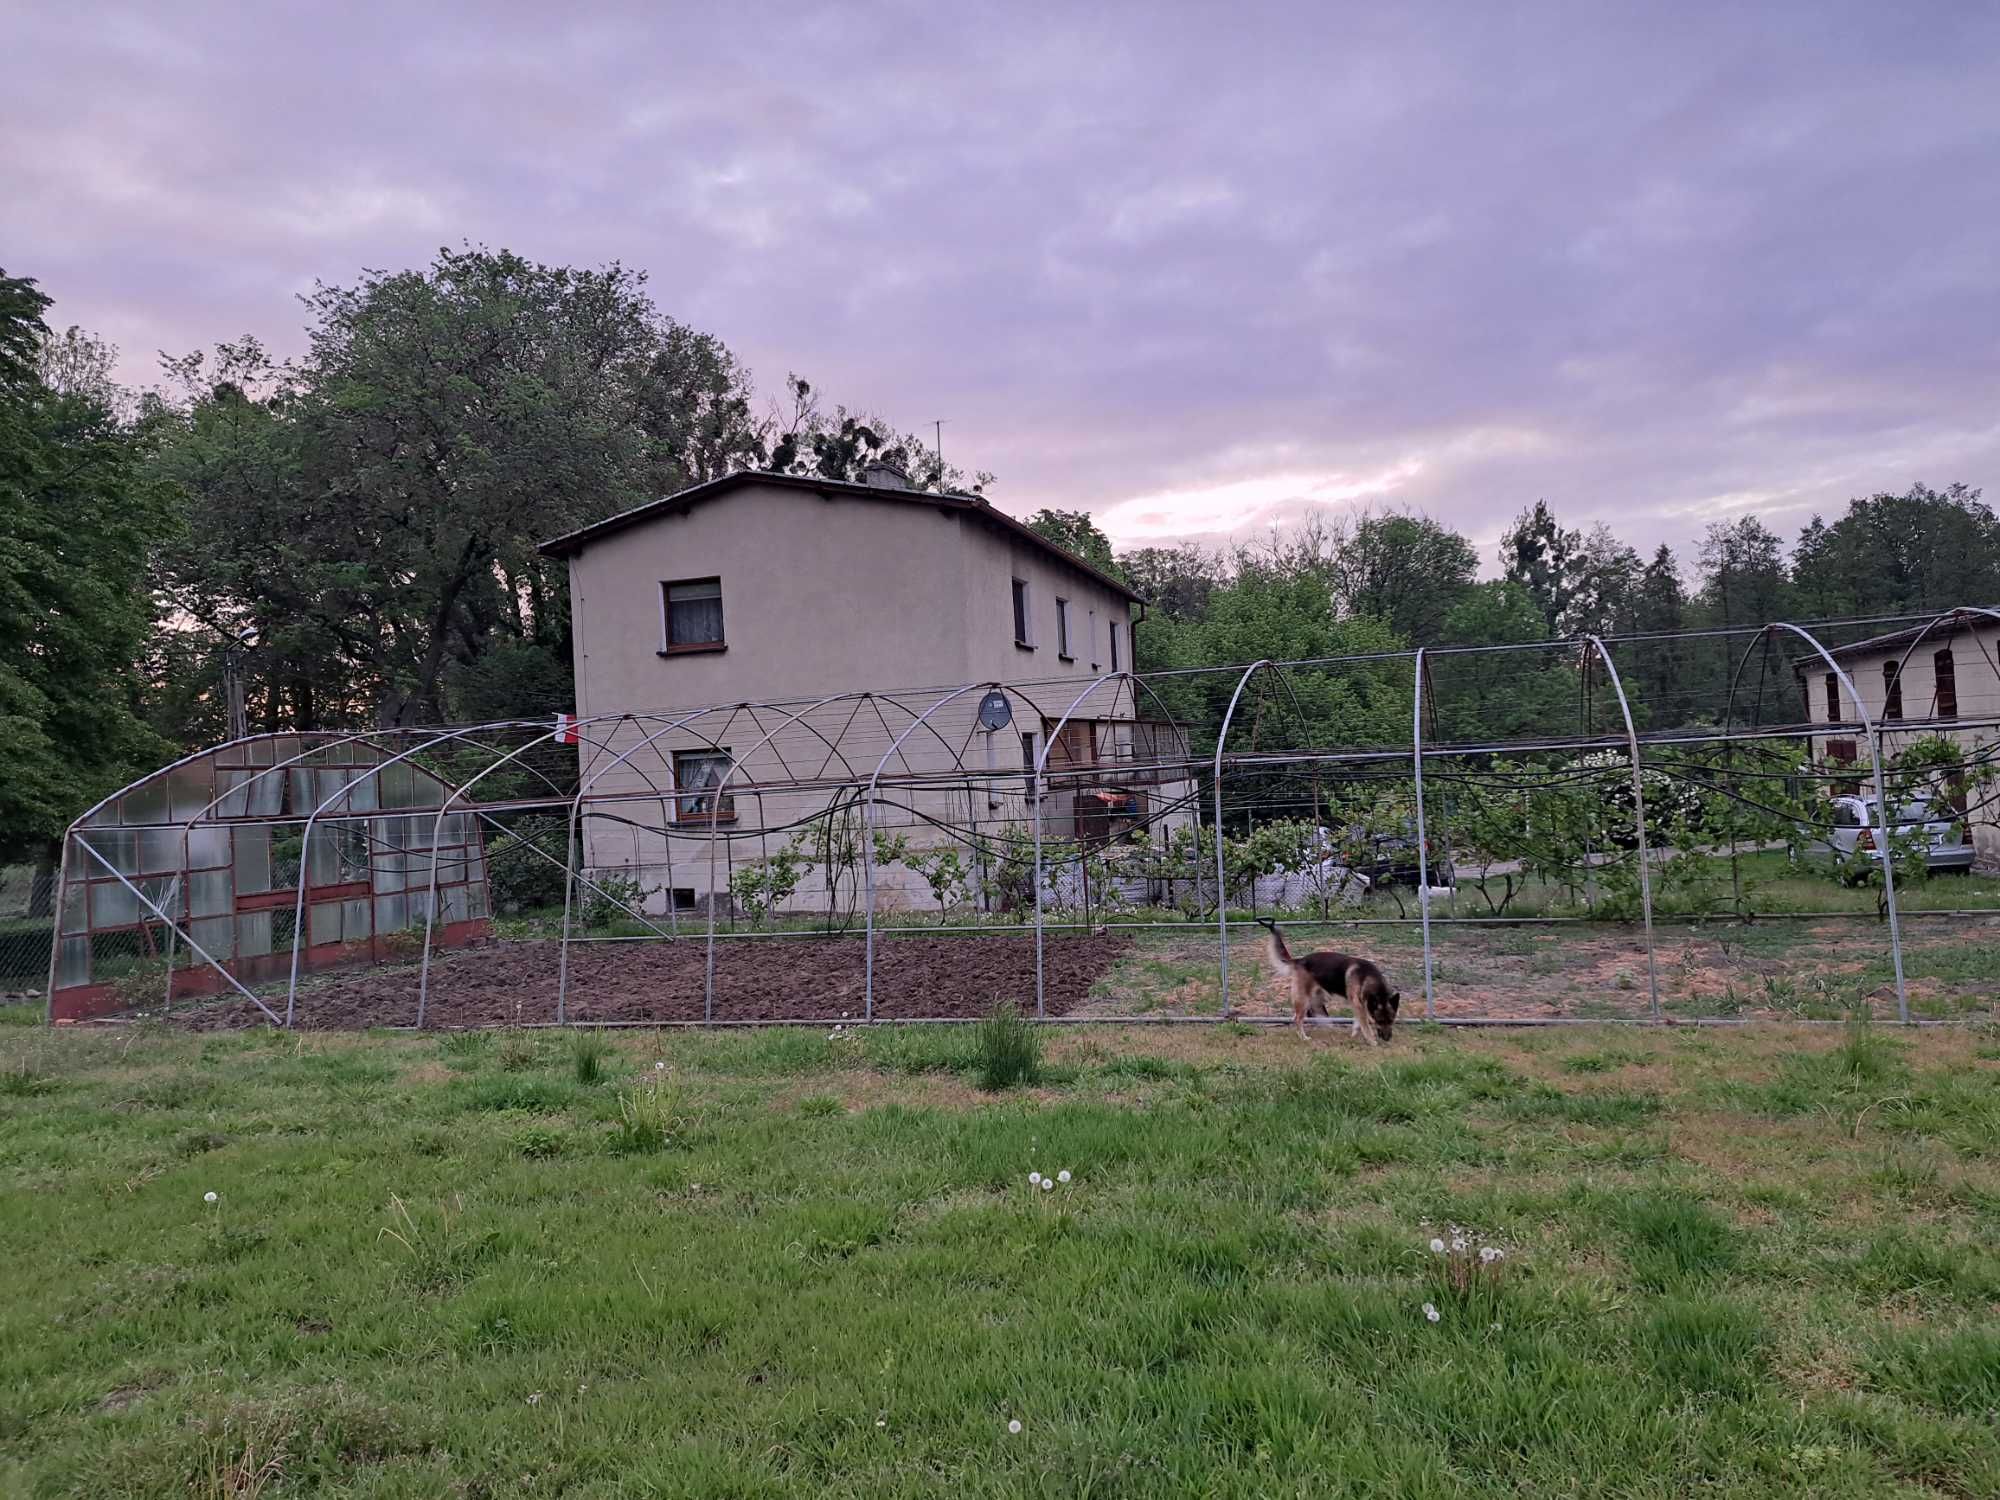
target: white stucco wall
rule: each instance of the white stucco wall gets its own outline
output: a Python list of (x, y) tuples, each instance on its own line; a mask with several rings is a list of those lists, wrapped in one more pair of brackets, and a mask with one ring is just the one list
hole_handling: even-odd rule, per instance
[[(1094, 678), (1110, 672), (1108, 625), (1121, 626), (1120, 665), (1129, 670), (1131, 606), (1122, 595), (1044, 551), (965, 512), (942, 512), (919, 502), (749, 484), (680, 515), (659, 516), (589, 543), (570, 562), (579, 714), (587, 717), (686, 705), (794, 702), (789, 708), (719, 708), (663, 734), (662, 719), (605, 729), (581, 757), (594, 792), (631, 800), (614, 806), (595, 800), (583, 834), (587, 867), (636, 869), (643, 883), (704, 895), (711, 887), (708, 829), (630, 827), (670, 821), (673, 753), (719, 746), (738, 758), (735, 838), (715, 850), (714, 885), (727, 884), (729, 858), (752, 861), (775, 851), (854, 782), (868, 779), (901, 733), (942, 695), (899, 690), (1010, 682), (1015, 723), (989, 738), (974, 723), (980, 692), (966, 693), (910, 732), (884, 773), (944, 777), (959, 765), (1008, 773), (1001, 782), (898, 790), (874, 809), (878, 826), (922, 846), (950, 837), (936, 826), (1019, 824), (1028, 814), (1021, 736), (1065, 715), (1115, 720), (1135, 717), (1130, 685), (1110, 682), (1075, 703)], [(662, 581), (719, 577), (726, 647), (721, 652), (663, 655)], [(882, 905), (929, 904), (929, 890), (900, 867), (877, 876)], [(1034, 649), (1015, 644), (1012, 579), (1028, 582)], [(1057, 653), (1056, 599), (1070, 600), (1071, 660)], [(813, 701), (862, 691), (894, 695), (879, 701), (850, 698), (801, 712)], [(817, 876), (802, 886), (796, 904), (824, 904)], [(767, 792), (754, 787), (803, 781), (819, 785)], [(1068, 812), (1067, 799), (1050, 799), (1044, 813)]]

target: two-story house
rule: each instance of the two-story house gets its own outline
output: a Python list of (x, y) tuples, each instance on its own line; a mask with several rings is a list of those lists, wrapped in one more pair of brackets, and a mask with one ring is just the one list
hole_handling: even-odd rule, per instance
[[(1829, 650), (1852, 683), (1868, 719), (1881, 728), (1884, 757), (1893, 757), (1919, 736), (1941, 735), (1961, 745), (1968, 759), (1993, 757), (2000, 734), (2000, 621), (1969, 611), (1928, 627), (1910, 627)], [(1858, 726), (1863, 719), (1836, 675), (1817, 654), (1793, 658), (1811, 724), (1831, 727), (1812, 736), (1812, 754), (1823, 763), (1867, 767), (1869, 749)], [(2000, 863), (2000, 809), (1975, 805), (1967, 822), (1982, 865)], [(1856, 791), (1869, 790), (1864, 772), (1853, 785)]]
[[(1035, 812), (1047, 838), (1093, 837), (1152, 822), (1187, 789), (1129, 784), (1114, 768), (1156, 759), (1175, 736), (1149, 716), (1145, 694), (1130, 678), (1132, 625), (1144, 602), (1127, 586), (975, 497), (914, 490), (886, 464), (855, 484), (744, 470), (543, 543), (544, 554), (568, 559), (578, 717), (597, 726), (580, 750), (585, 803), (583, 862), (587, 869), (627, 870), (683, 907), (726, 885), (731, 868), (810, 841), (879, 769), (894, 789), (869, 810), (875, 822), (917, 846), (1024, 826)], [(1026, 772), (1079, 695), (1099, 679), (1047, 750), (1054, 790), (1037, 799)], [(905, 869), (879, 873), (878, 901), (913, 904), (920, 883)], [(601, 716), (715, 705), (677, 728), (658, 718), (607, 727)], [(981, 716), (982, 690), (939, 701), (962, 685), (1006, 683), (1005, 706)], [(827, 899), (823, 870), (800, 886), (795, 905), (816, 907)]]

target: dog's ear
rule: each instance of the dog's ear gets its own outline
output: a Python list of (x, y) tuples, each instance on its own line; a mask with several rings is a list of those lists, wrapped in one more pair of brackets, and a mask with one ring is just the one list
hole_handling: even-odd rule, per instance
[(1388, 997), (1388, 1002), (1392, 1012), (1399, 1010), (1400, 1004), (1400, 991), (1391, 991)]

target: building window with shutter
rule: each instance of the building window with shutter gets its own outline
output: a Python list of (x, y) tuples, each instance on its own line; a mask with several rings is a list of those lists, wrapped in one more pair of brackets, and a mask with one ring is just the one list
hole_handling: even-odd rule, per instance
[(1066, 661), (1073, 660), (1070, 637), (1070, 608), (1068, 599), (1056, 598), (1056, 612), (1058, 657)]
[(663, 631), (663, 655), (719, 651), (725, 649), (721, 590), (719, 577), (662, 583)]
[(1887, 660), (1883, 665), (1885, 696), (1883, 717), (1888, 720), (1901, 720), (1903, 716), (1902, 692), (1900, 678), (1900, 662)]
[(1019, 578), (1012, 578), (1012, 597), (1014, 636), (1015, 645), (1023, 649), (1033, 650), (1029, 593), (1029, 587), (1026, 581)]
[(1828, 723), (1838, 722), (1840, 718), (1838, 679), (1835, 673), (1826, 673), (1824, 680), (1826, 719)]
[(1948, 646), (1934, 653), (1935, 698), (1935, 713), (1938, 718), (1951, 719), (1958, 717), (1955, 678), (1955, 661), (1952, 649)]
[(1122, 671), (1120, 637), (1120, 625), (1114, 621), (1109, 624), (1109, 662), (1112, 672)]

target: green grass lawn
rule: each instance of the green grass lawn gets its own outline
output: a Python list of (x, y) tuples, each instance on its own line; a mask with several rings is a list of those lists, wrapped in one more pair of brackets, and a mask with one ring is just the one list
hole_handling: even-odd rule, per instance
[[(992, 1096), (975, 1087), (970, 1029), (632, 1034), (579, 1046), (563, 1035), (366, 1037), (47, 1031), (0, 1027), (0, 1495), (17, 1496), (1275, 1495), (1993, 1496), (2000, 1482), (2000, 1049), (1993, 1032), (1408, 1032), (1386, 1053), (1241, 1028), (1053, 1035), (1040, 1084)], [(1045, 1193), (1027, 1175), (1068, 1169), (1074, 1179)], [(1466, 1252), (1432, 1253), (1459, 1228)]]

